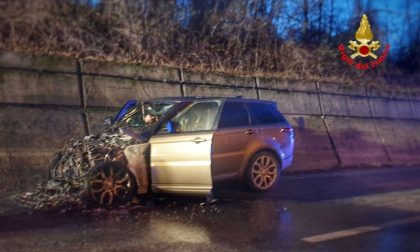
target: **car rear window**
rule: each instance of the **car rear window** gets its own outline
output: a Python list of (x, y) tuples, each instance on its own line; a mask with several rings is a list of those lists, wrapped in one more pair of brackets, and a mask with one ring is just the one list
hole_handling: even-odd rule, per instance
[(222, 128), (237, 127), (249, 125), (249, 116), (247, 111), (242, 102), (225, 102), (219, 123), (219, 128)]
[(246, 105), (248, 108), (250, 112), (251, 116), (251, 124), (255, 125), (262, 124), (268, 124), (283, 123), (287, 122), (286, 120), (277, 109), (274, 105), (267, 103), (258, 103), (254, 102), (252, 103), (247, 103)]

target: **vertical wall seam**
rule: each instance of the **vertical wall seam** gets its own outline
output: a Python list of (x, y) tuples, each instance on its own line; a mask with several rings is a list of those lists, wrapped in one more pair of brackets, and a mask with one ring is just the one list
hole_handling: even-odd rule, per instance
[(391, 158), (389, 154), (389, 152), (385, 143), (385, 141), (381, 133), (380, 132), (377, 120), (378, 119), (372, 118), (374, 121), (375, 128), (378, 136), (382, 145), (386, 156), (388, 161), (391, 163), (392, 162)]
[(368, 97), (369, 93), (368, 84), (366, 84), (365, 87), (365, 95), (367, 96), (370, 114), (370, 120), (371, 118), (374, 122), (375, 129), (380, 141), (387, 159), (390, 163), (392, 162), (389, 153), (388, 149), (385, 143), (385, 141), (379, 129), (378, 123), (378, 119), (376, 117), (375, 119), (373, 108), (372, 101), (370, 97)]
[(323, 117), (325, 116), (324, 112), (324, 108), (322, 103), (320, 95), (320, 91), (319, 82), (316, 82), (315, 85), (316, 85), (316, 89), (318, 100), (319, 105), (320, 109), (321, 116)]
[(330, 143), (339, 166), (343, 165), (342, 164), (342, 162), (337, 150), (336, 146), (332, 137), (330, 130), (326, 121), (326, 117), (325, 117), (323, 105), (320, 96), (320, 91), (319, 82), (316, 82), (316, 88), (317, 96), (320, 108), (321, 114), (321, 119), (323, 123), (325, 129)]
[(336, 158), (339, 166), (343, 165), (342, 164), (342, 162), (337, 150), (337, 149), (332, 136), (328, 125), (326, 121), (326, 120), (325, 116), (322, 116), (322, 120), (325, 128), (326, 130), (327, 135), (331, 145)]
[(80, 106), (82, 110), (81, 115), (83, 123), (85, 136), (86, 135), (90, 135), (91, 131), (89, 119), (87, 109), (87, 99), (85, 83), (84, 83), (82, 70), (83, 64), (83, 62), (79, 59), (77, 60), (76, 61), (76, 73), (78, 86), (79, 90), (80, 100)]
[[(369, 107), (370, 115), (371, 118), (375, 118), (374, 115), (372, 101), (370, 97), (366, 98), (368, 99), (368, 103)], [(365, 88), (365, 94), (367, 95), (369, 94), (368, 90), (368, 86), (366, 83)]]

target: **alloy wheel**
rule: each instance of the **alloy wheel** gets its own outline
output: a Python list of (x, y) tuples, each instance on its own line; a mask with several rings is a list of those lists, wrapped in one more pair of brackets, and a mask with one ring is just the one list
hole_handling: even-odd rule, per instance
[(132, 199), (134, 188), (134, 182), (132, 177), (128, 170), (123, 167), (119, 164), (114, 162), (109, 162), (111, 163), (106, 163), (99, 166), (95, 169), (88, 183), (88, 192), (91, 199), (96, 203), (103, 206), (109, 206), (119, 204)]
[(277, 161), (273, 157), (269, 155), (262, 155), (257, 158), (253, 161), (251, 168), (251, 179), (254, 186), (259, 190), (265, 190), (271, 187), (275, 183), (277, 179), (278, 173)]

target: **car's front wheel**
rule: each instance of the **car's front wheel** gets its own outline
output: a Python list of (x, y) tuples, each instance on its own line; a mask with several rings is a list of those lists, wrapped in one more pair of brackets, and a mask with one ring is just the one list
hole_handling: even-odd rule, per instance
[(136, 183), (134, 177), (125, 166), (117, 162), (105, 162), (95, 167), (88, 177), (87, 190), (87, 196), (90, 201), (91, 202), (101, 206), (114, 206), (123, 204), (129, 202), (135, 194), (136, 190)]
[(245, 173), (246, 182), (250, 189), (254, 191), (261, 192), (265, 192), (269, 190), (275, 186), (278, 180), (279, 176), (279, 163), (277, 157), (270, 152), (266, 151), (262, 151), (255, 154), (249, 163)]

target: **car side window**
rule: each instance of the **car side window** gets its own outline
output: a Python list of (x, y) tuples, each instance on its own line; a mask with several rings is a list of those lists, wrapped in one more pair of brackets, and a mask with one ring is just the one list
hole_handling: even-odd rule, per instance
[(254, 125), (263, 124), (267, 124), (282, 123), (286, 122), (285, 118), (284, 118), (274, 105), (269, 104), (265, 103), (258, 103), (254, 102), (252, 103), (248, 103), (247, 106), (250, 112), (251, 116), (251, 123)]
[(219, 124), (218, 128), (222, 128), (237, 127), (249, 125), (249, 116), (247, 111), (242, 102), (225, 102), (219, 123)]
[(216, 118), (220, 105), (221, 101), (205, 101), (203, 102), (196, 102), (190, 105), (178, 114), (171, 120), (174, 124), (176, 128), (175, 133), (202, 131), (210, 130), (214, 129), (214, 122)]

